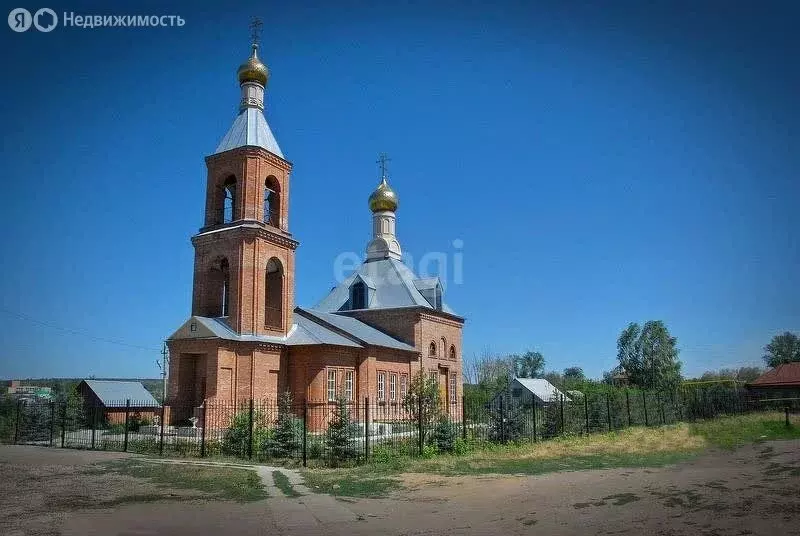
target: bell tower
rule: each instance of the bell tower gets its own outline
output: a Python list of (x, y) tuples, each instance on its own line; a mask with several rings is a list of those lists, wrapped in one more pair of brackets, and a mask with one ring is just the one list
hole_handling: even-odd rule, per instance
[(204, 225), (192, 239), (195, 252), (192, 315), (222, 319), (238, 335), (272, 336), (281, 337), (287, 334), (292, 325), (292, 312), (294, 308), (294, 274), (295, 250), (298, 245), (289, 232), (289, 187), (292, 164), (285, 159), (265, 118), (265, 90), (269, 77), (269, 69), (258, 57), (258, 32), (261, 22), (255, 22), (250, 58), (237, 69), (241, 92), (239, 114), (213, 154), (206, 157), (207, 179)]

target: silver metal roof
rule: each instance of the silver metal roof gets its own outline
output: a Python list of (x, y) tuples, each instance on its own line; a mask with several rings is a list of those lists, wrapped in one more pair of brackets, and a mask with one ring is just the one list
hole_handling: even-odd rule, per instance
[[(563, 393), (550, 383), (548, 380), (540, 378), (514, 378), (514, 382), (517, 383), (529, 391), (543, 402), (548, 402), (558, 400)], [(564, 400), (569, 403), (570, 399), (565, 394)]]
[[(349, 310), (350, 288), (358, 277), (367, 281), (370, 288), (368, 304), (369, 309), (391, 308), (417, 306), (433, 309), (431, 304), (420, 291), (417, 282), (423, 289), (430, 288), (429, 285), (438, 283), (438, 278), (419, 279), (407, 266), (400, 261), (389, 258), (364, 263), (352, 274), (338, 285), (332, 289), (328, 295), (312, 308), (312, 311), (332, 312)], [(455, 314), (446, 304), (442, 303), (442, 311), (451, 314)]]
[(245, 146), (255, 146), (263, 148), (280, 157), (284, 157), (262, 111), (257, 108), (247, 107), (240, 113), (216, 149), (214, 154)]
[(417, 352), (416, 348), (400, 341), (383, 332), (364, 323), (357, 319), (339, 314), (329, 313), (311, 309), (302, 309), (298, 307), (296, 310), (300, 315), (307, 315), (309, 318), (326, 323), (341, 331), (346, 333), (366, 345), (378, 346)]
[(236, 333), (223, 318), (215, 318), (192, 316), (168, 338), (172, 340), (207, 338), (218, 338), (229, 340), (248, 342), (264, 342), (292, 346), (325, 344), (330, 345), (360, 348), (370, 345), (412, 351), (417, 351), (414, 347), (399, 341), (388, 335), (354, 318), (296, 307), (293, 319), (294, 323), (286, 337), (249, 335)]
[(154, 406), (159, 406), (158, 402), (153, 396), (140, 382), (130, 381), (94, 380), (83, 380), (100, 400), (105, 407), (126, 407), (126, 400), (130, 400), (131, 406), (135, 407)]

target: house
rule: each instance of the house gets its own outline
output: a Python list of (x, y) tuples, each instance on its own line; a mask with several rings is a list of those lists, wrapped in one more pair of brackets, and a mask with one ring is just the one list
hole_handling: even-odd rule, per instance
[[(362, 263), (347, 278), (343, 273), (332, 289), (312, 308), (295, 305), (295, 251), (300, 242), (291, 234), (289, 214), (292, 164), (284, 155), (265, 118), (265, 91), (270, 72), (257, 55), (258, 44), (253, 42), (250, 58), (237, 71), (240, 88), (239, 113), (213, 153), (205, 158), (207, 170), (204, 223), (191, 240), (195, 250), (191, 315), (167, 340), (170, 356), (168, 403), (172, 422), (182, 421), (204, 403), (230, 405), (251, 399), (274, 405), (279, 393), (290, 391), (295, 404), (312, 403), (311, 426), (330, 413), (328, 409), (340, 396), (355, 404), (367, 399), (386, 415), (395, 415), (414, 375), (422, 373), (437, 382), (445, 404), (455, 416), (462, 393), (462, 331), (464, 320), (444, 303), (443, 286), (438, 277), (419, 277), (404, 261), (397, 229), (398, 196), (389, 184), (385, 156), (381, 157), (378, 184), (369, 197), (363, 219), (371, 234)], [(351, 181), (359, 179), (332, 163), (336, 177), (317, 178), (318, 187), (306, 185), (303, 191), (336, 197), (336, 181)], [(353, 222), (357, 214), (336, 216)], [(429, 195), (430, 184), (417, 193)], [(317, 225), (328, 225), (320, 215)]]
[(84, 415), (90, 420), (94, 414), (98, 420), (111, 424), (121, 424), (125, 422), (126, 410), (130, 416), (152, 420), (153, 416), (160, 414), (160, 405), (150, 392), (145, 389), (141, 382), (131, 381), (99, 380), (82, 380), (76, 389), (84, 401)]
[(766, 372), (751, 382), (746, 384), (746, 388), (752, 393), (762, 397), (767, 396), (778, 398), (795, 398), (800, 397), (800, 362), (782, 364)]
[(541, 378), (520, 378), (516, 377), (509, 383), (509, 388), (507, 393), (499, 393), (495, 398), (503, 394), (515, 403), (527, 406), (530, 405), (545, 406), (553, 402), (558, 402), (563, 398), (564, 402), (571, 402), (570, 398), (555, 387), (548, 380)]

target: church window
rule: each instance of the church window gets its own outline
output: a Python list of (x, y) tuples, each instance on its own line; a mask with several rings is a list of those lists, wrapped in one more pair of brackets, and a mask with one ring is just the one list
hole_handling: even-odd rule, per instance
[(381, 402), (385, 401), (385, 373), (380, 371), (377, 375), (377, 399)]
[(336, 369), (328, 369), (327, 374), (327, 393), (328, 401), (336, 401), (337, 389), (336, 390), (337, 382), (337, 373)]
[(437, 349), (435, 341), (431, 341), (430, 345), (429, 346), (429, 356), (434, 357), (437, 355)]
[(436, 370), (430, 370), (429, 373), (429, 381), (434, 383), (438, 385), (437, 375), (438, 377), (438, 375)]
[(266, 268), (265, 295), (265, 327), (280, 328), (282, 324), (283, 273), (282, 265), (278, 259), (274, 257), (268, 261)]
[(389, 394), (389, 398), (391, 402), (396, 402), (397, 398), (397, 374), (392, 373), (390, 376)]
[(220, 270), (222, 274), (221, 316), (225, 317), (229, 316), (230, 308), (230, 274), (229, 265), (227, 259), (222, 259), (220, 263)]
[(451, 344), (449, 352), (449, 357), (451, 360), (455, 360), (457, 359), (455, 346)]
[(351, 288), (351, 309), (365, 309), (367, 306), (367, 288), (363, 281), (358, 280), (354, 283)]
[(408, 375), (406, 374), (401, 374), (400, 379), (400, 396), (402, 400), (406, 397), (408, 390)]
[(222, 223), (230, 223), (235, 219), (234, 215), (236, 198), (236, 178), (232, 176), (225, 180), (223, 187), (224, 193), (222, 212)]
[(450, 403), (454, 405), (457, 401), (457, 373), (451, 373), (450, 378)]
[(345, 399), (349, 402), (353, 400), (354, 390), (354, 380), (355, 372), (352, 370), (345, 371), (344, 395)]
[(263, 207), (263, 222), (269, 225), (276, 227), (280, 226), (280, 199), (279, 186), (276, 179), (271, 176), (266, 179), (264, 186)]

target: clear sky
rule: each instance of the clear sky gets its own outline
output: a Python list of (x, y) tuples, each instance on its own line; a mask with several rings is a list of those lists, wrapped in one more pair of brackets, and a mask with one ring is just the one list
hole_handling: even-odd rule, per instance
[[(187, 22), (182, 28), (59, 28), (49, 33), (0, 31), (5, 59), (0, 94), (3, 136), (0, 158), (6, 201), (1, 213), (0, 377), (65, 376), (155, 376), (161, 342), (190, 315), (193, 252), (189, 239), (201, 225), (205, 183), (204, 157), (212, 152), (236, 116), (239, 94), (234, 71), (248, 55), (248, 23), (252, 14), (264, 18), (263, 56), (272, 73), (267, 95), (267, 118), (287, 158), (293, 162), (290, 229), (298, 240), (296, 294), (298, 305), (312, 306), (335, 284), (335, 258), (346, 251), (362, 254), (372, 229), (366, 199), (377, 183), (377, 153), (390, 153), (390, 181), (401, 198), (396, 229), (416, 272), (425, 253), (442, 252), (450, 264), (442, 274), (449, 306), (466, 318), (463, 353), (542, 351), (551, 370), (577, 365), (594, 377), (615, 366), (617, 334), (630, 322), (663, 319), (678, 341), (685, 372), (760, 363), (761, 349), (777, 331), (800, 330), (800, 92), (798, 10), (795, 2), (294, 2), (166, 4), (162, 2), (47, 4), (58, 13), (181, 15)], [(457, 282), (452, 270), (458, 254), (463, 258), (463, 276)]]

